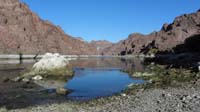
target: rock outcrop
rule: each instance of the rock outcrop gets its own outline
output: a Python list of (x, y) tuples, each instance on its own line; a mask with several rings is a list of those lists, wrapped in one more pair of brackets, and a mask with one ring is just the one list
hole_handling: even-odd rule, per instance
[(64, 54), (77, 54), (75, 55), (83, 54), (87, 55), (92, 54), (96, 54), (96, 50), (93, 46), (86, 42), (82, 41), (64, 33), (64, 31), (58, 26), (53, 25), (51, 22), (43, 20), (30, 10), (26, 4), (18, 2), (20, 1), (18, 0), (1, 0), (0, 3), (0, 54), (14, 54), (18, 53), (27, 54), (43, 54), (47, 52), (59, 53)]
[(60, 79), (65, 80), (65, 81), (73, 76), (73, 70), (68, 65), (68, 61), (65, 57), (60, 55), (57, 53), (54, 54), (50, 53), (46, 53), (42, 58), (42, 59), (35, 63), (32, 68), (29, 72), (25, 73), (14, 79), (12, 79), (16, 82), (18, 81), (29, 82), (31, 80), (38, 81), (36, 80), (48, 79), (54, 78), (55, 79)]
[(50, 53), (46, 53), (42, 58), (42, 59), (38, 61), (38, 62), (33, 65), (33, 70), (36, 71), (50, 71), (56, 69), (65, 68), (69, 62), (68, 61), (65, 57), (60, 55), (57, 53), (54, 54)]
[(38, 62), (33, 65), (32, 69), (28, 75), (35, 76), (35, 75), (54, 76), (71, 76), (73, 75), (72, 72), (68, 72), (72, 70), (69, 70), (69, 68), (67, 68), (68, 63), (69, 63), (67, 59), (63, 56), (62, 56), (57, 53), (54, 54), (50, 53), (46, 53), (42, 58), (42, 59), (38, 61)]
[(160, 31), (151, 33), (152, 34), (146, 35), (145, 35), (137, 33), (130, 34), (128, 38), (117, 43), (106, 49), (104, 49), (104, 53), (106, 54), (115, 55), (120, 55), (139, 54), (143, 54), (154, 53), (158, 51), (164, 51), (169, 50), (167, 51), (174, 50), (171, 48), (173, 48), (180, 44), (183, 44), (187, 38), (200, 34), (200, 11), (197, 11), (197, 12), (189, 14), (185, 14), (181, 16), (175, 18), (175, 20), (170, 24), (164, 24)]

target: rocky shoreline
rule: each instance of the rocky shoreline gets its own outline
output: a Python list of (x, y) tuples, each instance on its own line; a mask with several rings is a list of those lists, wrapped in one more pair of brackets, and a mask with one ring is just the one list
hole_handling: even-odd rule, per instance
[(47, 112), (51, 111), (58, 112), (65, 112), (67, 111), (72, 112), (76, 111), (81, 112), (109, 112), (107, 111), (116, 112), (120, 111), (129, 112), (167, 112), (171, 111), (176, 112), (198, 112), (200, 109), (200, 81), (198, 78), (198, 80), (185, 83), (183, 83), (178, 87), (155, 88), (147, 89), (141, 89), (134, 94), (124, 94), (126, 95), (120, 94), (110, 97), (97, 99), (86, 102), (67, 101), (63, 102), (62, 99), (61, 101), (56, 103), (52, 103), (51, 100), (47, 101), (44, 105), (39, 105), (31, 106), (26, 108), (10, 110), (6, 110), (5, 108), (1, 108), (0, 111), (21, 112)]
[[(109, 111), (114, 112), (119, 112), (123, 111), (128, 112), (167, 112), (171, 111), (176, 112), (189, 112), (187, 111), (198, 112), (200, 109), (200, 73), (193, 70), (194, 69), (168, 67), (168, 65), (159, 65), (155, 63), (151, 62), (147, 64), (143, 72), (131, 71), (123, 71), (129, 73), (131, 77), (140, 78), (147, 80), (145, 84), (134, 85), (129, 85), (126, 90), (113, 96), (95, 99), (88, 101), (70, 101), (64, 96), (61, 90), (62, 94), (57, 94), (57, 88), (55, 93), (50, 90), (45, 90), (43, 82), (41, 86), (31, 81), (27, 82), (23, 81), (13, 81), (6, 78), (9, 75), (0, 78), (0, 89), (2, 90), (0, 93), (0, 112), (47, 112), (51, 111), (58, 112), (75, 112), (73, 111), (82, 112), (105, 112)], [(53, 83), (50, 80), (48, 84)], [(66, 91), (63, 93), (66, 94)]]
[[(171, 81), (169, 85), (161, 86), (166, 83), (160, 83), (162, 77), (156, 77), (154, 76), (150, 78), (146, 78), (149, 82), (141, 85), (129, 85), (128, 89), (124, 91), (113, 96), (95, 99), (88, 101), (71, 101), (66, 99), (63, 95), (59, 95), (55, 93), (48, 92), (42, 88), (32, 83), (17, 82), (7, 81), (1, 84), (3, 86), (7, 85), (11, 90), (9, 93), (6, 89), (1, 95), (1, 103), (0, 112), (48, 112), (50, 111), (59, 112), (93, 112), (144, 112), (198, 112), (200, 109), (200, 80), (199, 73), (193, 73), (196, 75), (192, 79), (180, 81), (178, 76), (175, 78), (176, 75), (179, 75), (178, 69), (176, 70), (172, 69), (164, 70), (160, 66), (160, 68), (154, 65), (154, 69), (151, 69), (156, 73), (161, 73), (158, 71), (162, 71), (161, 76), (167, 73)], [(154, 82), (148, 80), (158, 78)], [(8, 107), (3, 107), (2, 104), (6, 105)], [(188, 74), (183, 69), (182, 72)], [(157, 71), (154, 70), (157, 69)], [(182, 75), (185, 76), (185, 74)]]

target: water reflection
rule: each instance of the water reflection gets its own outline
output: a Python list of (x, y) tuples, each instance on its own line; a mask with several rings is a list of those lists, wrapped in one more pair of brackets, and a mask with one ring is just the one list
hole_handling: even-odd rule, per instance
[(93, 58), (89, 59), (81, 58), (77, 60), (70, 61), (70, 66), (74, 67), (75, 75), (71, 80), (69, 80), (65, 87), (73, 91), (73, 92), (68, 95), (67, 98), (74, 100), (86, 100), (100, 97), (112, 95), (112, 94), (117, 93), (123, 90), (131, 83), (144, 83), (144, 81), (139, 79), (134, 79), (127, 74), (128, 73), (121, 72), (121, 70), (128, 70), (143, 71), (144, 69), (143, 63), (140, 59), (126, 58)]
[[(141, 59), (135, 58), (113, 58), (107, 57), (105, 58), (69, 58), (69, 66), (73, 68), (75, 72), (75, 76), (70, 80), (66, 83), (62, 81), (58, 80), (48, 80), (39, 84), (40, 86), (50, 88), (56, 88), (54, 86), (64, 86), (69, 89), (73, 90), (73, 92), (67, 96), (67, 98), (72, 99), (76, 99), (80, 100), (81, 99), (85, 100), (99, 97), (113, 95), (111, 94), (119, 92), (124, 89), (125, 89), (128, 84), (133, 83), (143, 83), (143, 80), (136, 79), (132, 79), (129, 75), (120, 71), (120, 70), (143, 71), (146, 69), (143, 65), (143, 61)], [(0, 74), (1, 76), (0, 81), (4, 79), (3, 77), (7, 77), (11, 79), (15, 77), (21, 73), (26, 71), (26, 70), (31, 68), (32, 66), (37, 60), (24, 60), (20, 61), (12, 60), (0, 60)], [(0, 88), (3, 89), (5, 84), (1, 83), (0, 84), (2, 84)], [(52, 81), (54, 85), (52, 86)]]
[(107, 57), (109, 58), (89, 58), (91, 59), (85, 58), (79, 58), (76, 60), (71, 60), (70, 62), (70, 66), (74, 67), (83, 68), (118, 68), (126, 70), (143, 71), (144, 71), (143, 60), (138, 58), (111, 58)]
[(91, 68), (83, 68), (85, 69), (79, 68), (81, 69), (77, 68), (75, 70), (75, 76), (70, 80), (68, 82), (65, 86), (67, 88), (73, 91), (66, 97), (72, 100), (87, 100), (100, 97), (109, 96), (115, 93), (117, 93), (125, 89), (129, 84), (133, 83), (137, 84), (144, 83), (144, 81), (139, 79), (133, 79), (127, 74), (120, 71), (120, 69), (116, 68), (103, 69), (97, 68), (99, 69)]

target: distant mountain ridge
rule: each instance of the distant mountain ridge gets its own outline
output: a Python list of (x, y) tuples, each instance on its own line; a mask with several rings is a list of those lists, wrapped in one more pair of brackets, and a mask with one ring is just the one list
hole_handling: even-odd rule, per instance
[(0, 54), (20, 54), (18, 53), (27, 54), (43, 54), (47, 52), (55, 52), (63, 54), (72, 55), (119, 55), (145, 54), (153, 53), (157, 51), (162, 51), (171, 50), (178, 45), (183, 44), (185, 40), (196, 35), (200, 35), (200, 10), (194, 13), (189, 14), (185, 14), (175, 18), (175, 20), (170, 24), (164, 24), (160, 31), (145, 35), (137, 33), (130, 34), (127, 39), (121, 41), (117, 43), (111, 43), (104, 40), (87, 42), (80, 38), (76, 38), (71, 36), (67, 34), (58, 26), (53, 25), (51, 22), (43, 20), (30, 10), (26, 4), (19, 2), (19, 0), (1, 0), (0, 3)]
[(186, 39), (195, 35), (196, 35), (200, 34), (200, 10), (197, 11), (197, 12), (189, 14), (185, 14), (175, 18), (175, 20), (170, 24), (164, 24), (160, 31), (151, 33), (152, 34), (146, 35), (145, 35), (137, 33), (130, 34), (127, 39), (121, 41), (103, 50), (104, 54), (113, 55), (122, 55), (141, 54), (145, 54), (155, 52), (159, 50), (160, 51), (173, 50), (172, 48), (173, 48), (180, 44), (183, 44)]

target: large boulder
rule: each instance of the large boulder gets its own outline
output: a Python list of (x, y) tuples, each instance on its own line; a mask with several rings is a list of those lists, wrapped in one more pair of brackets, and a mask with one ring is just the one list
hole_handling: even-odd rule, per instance
[[(38, 62), (34, 64), (30, 72), (27, 73), (23, 75), (23, 77), (30, 78), (34, 79), (34, 77), (39, 75), (40, 76), (45, 78), (46, 77), (57, 76), (55, 77), (59, 76), (57, 77), (62, 76), (71, 77), (73, 74), (72, 69), (71, 69), (68, 67), (67, 66), (69, 62), (68, 61), (65, 57), (60, 55), (61, 54), (56, 53), (54, 54), (50, 53), (46, 53), (42, 58), (42, 59), (38, 61)], [(41, 77), (40, 79), (42, 79)]]
[(62, 56), (57, 53), (54, 54), (50, 53), (46, 53), (42, 58), (42, 59), (33, 65), (33, 70), (35, 71), (39, 71), (37, 72), (42, 71), (49, 71), (57, 69), (66, 68), (67, 64), (68, 64), (68, 60), (63, 56)]

